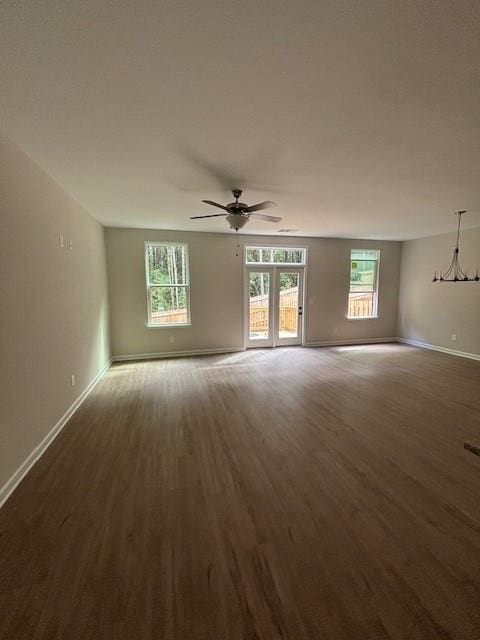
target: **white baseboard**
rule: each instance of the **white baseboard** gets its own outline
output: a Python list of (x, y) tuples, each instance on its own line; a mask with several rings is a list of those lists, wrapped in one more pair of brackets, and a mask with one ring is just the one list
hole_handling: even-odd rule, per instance
[(138, 360), (144, 360), (157, 359), (172, 358), (205, 355), (209, 355), (233, 353), (237, 352), (244, 351), (244, 347), (231, 347), (229, 348), (201, 349), (165, 352), (149, 353), (138, 354), (120, 355), (113, 356), (112, 361), (116, 362)]
[(476, 354), (462, 351), (422, 342), (406, 338), (398, 337), (397, 336), (396, 341), (421, 348), (442, 352), (447, 354), (480, 361), (480, 354)]
[(371, 344), (388, 343), (397, 341), (397, 337), (381, 337), (377, 338), (350, 339), (323, 341), (306, 342), (303, 346), (307, 347), (340, 346)]
[[(245, 351), (245, 347), (232, 347), (228, 348), (206, 349), (150, 353), (122, 355), (117, 355), (112, 357), (113, 362), (172, 358), (194, 356), (233, 353)], [(398, 341), (396, 337), (388, 337), (384, 338), (371, 338), (359, 339), (310, 342), (302, 344), (303, 347), (336, 346), (362, 344), (370, 344), (392, 342)]]
[(0, 489), (0, 507), (4, 504), (24, 477), (31, 469), (37, 461), (43, 454), (63, 428), (71, 417), (84, 401), (112, 364), (110, 359), (107, 363), (88, 385), (72, 404), (35, 449), (30, 454), (4, 485)]

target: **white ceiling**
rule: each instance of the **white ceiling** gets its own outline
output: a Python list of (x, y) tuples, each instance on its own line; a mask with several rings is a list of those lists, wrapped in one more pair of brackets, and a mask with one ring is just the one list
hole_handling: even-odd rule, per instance
[[(260, 0), (83, 1), (61, 2), (37, 0), (0, 4), (0, 128), (105, 225), (213, 231), (226, 231), (226, 222), (221, 218), (190, 222), (188, 216), (219, 212), (200, 202), (205, 198), (229, 203), (229, 187), (243, 187), (247, 204), (273, 198), (279, 205), (272, 213), (284, 217), (280, 225), (252, 221), (244, 232), (275, 234), (280, 227), (300, 229), (299, 235), (404, 239), (453, 230), (456, 222), (452, 212), (460, 207), (480, 211), (480, 2), (476, 0), (331, 0)], [(465, 217), (465, 226), (479, 226), (480, 212)]]

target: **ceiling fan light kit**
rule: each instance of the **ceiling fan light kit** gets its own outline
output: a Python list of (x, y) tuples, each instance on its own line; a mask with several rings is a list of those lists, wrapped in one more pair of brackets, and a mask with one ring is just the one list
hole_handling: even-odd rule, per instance
[(231, 228), (237, 231), (245, 226), (249, 222), (249, 217), (242, 214), (230, 214), (226, 216), (226, 219), (229, 224)]
[(459, 258), (459, 242), (460, 236), (461, 216), (468, 211), (464, 210), (460, 210), (455, 213), (458, 217), (457, 235), (455, 248), (451, 263), (446, 271), (434, 272), (433, 282), (479, 282), (480, 280), (479, 270), (477, 269), (475, 277), (469, 278), (466, 272), (462, 269)]
[(239, 189), (233, 189), (232, 191), (235, 201), (224, 206), (211, 200), (203, 200), (203, 202), (221, 209), (225, 211), (226, 213), (197, 216), (190, 217), (190, 219), (197, 219), (224, 216), (231, 228), (237, 231), (242, 228), (253, 218), (275, 223), (280, 222), (282, 218), (258, 213), (256, 212), (273, 207), (277, 204), (271, 201), (266, 201), (249, 206), (239, 201), (243, 191)]

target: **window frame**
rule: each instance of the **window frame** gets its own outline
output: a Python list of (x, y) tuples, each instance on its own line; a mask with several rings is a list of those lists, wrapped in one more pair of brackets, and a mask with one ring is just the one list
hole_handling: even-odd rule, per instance
[[(170, 329), (191, 327), (190, 279), (189, 256), (189, 246), (187, 242), (167, 241), (144, 241), (144, 253), (145, 275), (147, 306), (147, 318), (145, 324), (147, 328), (154, 329)], [(152, 246), (179, 246), (184, 247), (185, 253), (185, 265), (186, 269), (185, 276), (185, 283), (179, 284), (151, 284), (149, 281), (150, 271), (149, 273), (148, 248)], [(186, 289), (187, 313), (187, 322), (181, 323), (152, 323), (151, 297), (150, 294), (151, 290), (156, 288), (181, 288)]]
[[(348, 285), (346, 318), (349, 320), (370, 320), (379, 318), (378, 311), (378, 300), (379, 278), (381, 250), (379, 249), (350, 248), (349, 260)], [(375, 272), (373, 282), (374, 282), (372, 290), (364, 293), (373, 293), (373, 304), (372, 315), (364, 316), (349, 316), (350, 298), (350, 294), (355, 292), (352, 292), (351, 287), (352, 261), (360, 262), (361, 260), (352, 260), (352, 253), (355, 251), (375, 251), (378, 257), (374, 260), (364, 260), (368, 262), (375, 261)]]
[[(295, 267), (306, 267), (307, 263), (307, 257), (308, 249), (307, 247), (295, 246), (269, 245), (254, 245), (244, 244), (244, 263), (245, 267), (255, 266), (272, 267), (276, 266)], [(259, 261), (251, 262), (247, 261), (247, 256), (248, 250), (263, 250), (263, 248), (267, 250), (301, 251), (304, 259), (300, 262), (263, 262)]]

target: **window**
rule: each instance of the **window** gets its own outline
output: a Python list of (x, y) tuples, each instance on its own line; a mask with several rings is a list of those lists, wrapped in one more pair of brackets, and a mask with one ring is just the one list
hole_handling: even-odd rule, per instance
[(380, 251), (374, 250), (352, 250), (350, 262), (350, 284), (348, 302), (348, 318), (372, 318), (377, 316), (377, 302), (378, 268), (380, 255)]
[(273, 265), (277, 264), (288, 265), (306, 265), (306, 248), (276, 247), (257, 247), (247, 246), (246, 251), (246, 263), (253, 265)]
[(186, 325), (190, 324), (188, 251), (186, 244), (146, 242), (145, 247), (145, 255), (148, 317), (148, 326), (163, 326)]

